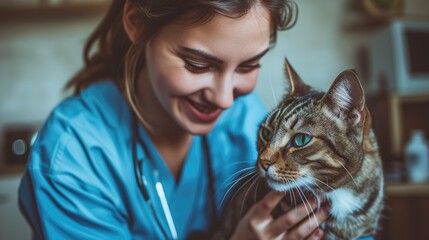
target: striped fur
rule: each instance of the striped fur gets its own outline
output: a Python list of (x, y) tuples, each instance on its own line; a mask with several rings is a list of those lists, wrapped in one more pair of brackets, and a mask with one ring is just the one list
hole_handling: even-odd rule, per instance
[[(286, 197), (281, 205), (272, 215), (278, 216), (292, 206), (302, 202), (306, 204), (309, 197), (314, 196), (319, 199), (329, 201), (331, 206), (331, 216), (325, 223), (325, 239), (354, 239), (362, 236), (375, 235), (383, 205), (383, 179), (381, 163), (375, 136), (371, 128), (371, 116), (365, 105), (364, 93), (356, 74), (349, 70), (340, 74), (326, 93), (314, 90), (302, 81), (286, 60), (285, 64), (286, 74), (290, 82), (290, 91), (273, 111), (267, 117), (260, 127), (258, 145), (259, 158), (256, 164), (257, 177), (249, 177), (245, 178), (224, 212), (220, 230), (215, 234), (215, 239), (225, 239), (229, 237), (238, 222), (249, 208), (271, 189), (290, 192), (290, 197)], [(300, 132), (312, 136), (310, 141), (303, 146), (294, 145), (294, 139)]]

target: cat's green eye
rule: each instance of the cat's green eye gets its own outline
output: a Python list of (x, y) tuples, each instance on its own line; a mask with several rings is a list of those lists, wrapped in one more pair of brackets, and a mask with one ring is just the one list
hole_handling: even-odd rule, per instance
[(273, 134), (272, 133), (270, 130), (264, 127), (262, 127), (261, 130), (261, 136), (264, 141), (269, 141), (271, 138)]
[(312, 136), (304, 133), (299, 133), (295, 135), (293, 139), (293, 145), (296, 147), (300, 147), (304, 146), (310, 142), (312, 138)]

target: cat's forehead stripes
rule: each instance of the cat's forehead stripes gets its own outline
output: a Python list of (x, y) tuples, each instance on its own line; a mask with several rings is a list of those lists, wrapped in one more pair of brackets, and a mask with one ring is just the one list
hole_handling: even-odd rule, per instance
[(333, 121), (337, 128), (342, 131), (345, 131), (347, 127), (341, 119), (336, 116), (335, 115), (327, 106), (323, 106), (321, 110), (323, 111), (321, 111), (325, 117)]
[(276, 109), (271, 112), (270, 113), (265, 120), (264, 123), (267, 126), (271, 126), (273, 125), (273, 121), (278, 118), (278, 117), (280, 110), (280, 109), (276, 108), (278, 109)]
[(282, 119), (282, 121), (287, 121), (290, 117), (295, 115), (306, 108), (310, 105), (311, 105), (318, 99), (324, 94), (318, 91), (312, 91), (307, 94), (302, 96), (296, 97), (292, 103), (285, 107), (283, 107), (283, 109), (281, 113)]
[(290, 124), (289, 128), (292, 130), (293, 130), (295, 126), (298, 122), (299, 119), (298, 118), (294, 118), (291, 122), (290, 120)]
[[(297, 113), (302, 111), (311, 104), (312, 100), (307, 98), (302, 101), (297, 101), (296, 104), (292, 104), (287, 107), (281, 112), (279, 120), (289, 128), (291, 128), (293, 127), (291, 126), (296, 124), (296, 118), (293, 118)], [(292, 124), (292, 122), (295, 122), (295, 124)], [(294, 121), (289, 121), (292, 120)]]
[(318, 91), (312, 91), (305, 95), (292, 98), (286, 98), (286, 100), (279, 104), (279, 106), (271, 112), (265, 121), (265, 124), (274, 128), (281, 124), (289, 124), (285, 127), (291, 128), (292, 123), (288, 123), (291, 117), (295, 115), (311, 104), (316, 100), (323, 96), (323, 93)]

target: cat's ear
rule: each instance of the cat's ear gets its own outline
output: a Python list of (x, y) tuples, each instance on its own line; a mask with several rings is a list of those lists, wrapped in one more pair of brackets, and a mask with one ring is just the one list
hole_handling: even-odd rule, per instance
[(288, 96), (293, 96), (302, 95), (308, 92), (311, 88), (311, 87), (305, 84), (290, 64), (286, 57), (285, 60), (284, 65), (285, 69), (285, 73), (286, 77), (289, 82)]
[(325, 95), (321, 100), (321, 103), (328, 107), (333, 113), (341, 119), (354, 122), (354, 123), (363, 121), (364, 116), (365, 100), (364, 91), (362, 86), (355, 71), (351, 70), (347, 70), (339, 74), (339, 75), (335, 80), (328, 91)]

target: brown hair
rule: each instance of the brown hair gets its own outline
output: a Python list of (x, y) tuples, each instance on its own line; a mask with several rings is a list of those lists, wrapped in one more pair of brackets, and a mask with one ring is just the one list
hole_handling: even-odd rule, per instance
[(84, 50), (84, 67), (66, 84), (66, 88), (74, 88), (74, 94), (78, 93), (92, 83), (111, 78), (122, 91), (125, 86), (125, 79), (135, 77), (144, 65), (144, 45), (159, 29), (185, 15), (191, 13), (191, 24), (201, 23), (209, 20), (217, 13), (228, 17), (235, 18), (245, 15), (253, 5), (258, 3), (268, 8), (271, 16), (271, 31), (270, 42), (275, 43), (278, 30), (284, 30), (293, 26), (296, 21), (296, 4), (289, 0), (171, 0), (129, 0), (136, 8), (145, 27), (144, 35), (137, 44), (132, 44), (124, 30), (122, 21), (123, 11), (126, 0), (113, 0), (107, 13), (101, 22), (86, 42)]

